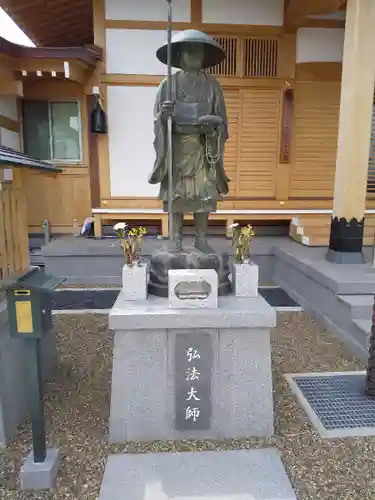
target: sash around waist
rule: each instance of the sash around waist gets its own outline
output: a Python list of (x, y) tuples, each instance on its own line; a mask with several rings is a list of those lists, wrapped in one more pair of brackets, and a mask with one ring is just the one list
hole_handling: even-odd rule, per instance
[(178, 134), (187, 134), (200, 135), (204, 134), (204, 130), (202, 126), (198, 125), (190, 124), (183, 125), (185, 124), (178, 124), (174, 123), (172, 129), (173, 133)]

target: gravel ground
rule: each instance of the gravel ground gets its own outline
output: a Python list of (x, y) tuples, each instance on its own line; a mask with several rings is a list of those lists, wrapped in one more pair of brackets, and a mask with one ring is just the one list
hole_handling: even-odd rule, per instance
[(0, 455), (0, 500), (7, 500), (97, 500), (107, 455), (111, 453), (122, 452), (175, 451), (237, 449), (268, 446), (274, 446), (279, 449), (288, 474), (300, 500), (375, 500), (375, 438), (347, 438), (343, 440), (321, 440), (310, 424), (281, 375), (289, 372), (345, 370), (364, 369), (363, 365), (354, 358), (327, 333), (318, 326), (314, 320), (304, 313), (279, 313), (278, 327), (272, 333), (276, 410), (276, 435), (270, 440), (247, 439), (240, 441), (217, 442), (209, 441), (157, 442), (145, 444), (133, 443), (116, 446), (106, 445), (108, 410), (108, 390), (111, 362), (112, 337), (102, 316), (55, 317), (58, 335), (60, 361), (56, 377), (48, 383), (46, 390), (46, 408), (49, 439), (61, 450), (63, 456), (56, 491), (41, 493), (23, 493), (18, 490), (18, 473), (21, 461), (30, 448), (30, 429), (28, 425), (23, 425), (4, 455)]

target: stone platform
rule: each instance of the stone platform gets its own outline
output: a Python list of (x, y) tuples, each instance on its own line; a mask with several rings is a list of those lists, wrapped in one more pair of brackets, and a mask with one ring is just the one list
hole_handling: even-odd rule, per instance
[(241, 438), (249, 436), (271, 436), (274, 430), (271, 361), (270, 330), (276, 323), (276, 312), (261, 296), (253, 298), (240, 298), (233, 296), (219, 297), (217, 309), (172, 309), (168, 307), (168, 299), (152, 296), (143, 301), (125, 301), (121, 292), (109, 316), (109, 327), (115, 331), (109, 428), (109, 442), (216, 438), (220, 439)]
[(193, 499), (214, 500), (297, 500), (294, 492), (277, 451), (272, 449), (262, 449), (260, 450), (174, 453), (142, 454), (136, 455), (132, 454), (112, 455), (108, 460), (100, 493), (99, 500), (122, 500), (126, 498), (133, 500), (166, 500), (170, 499), (181, 500)]

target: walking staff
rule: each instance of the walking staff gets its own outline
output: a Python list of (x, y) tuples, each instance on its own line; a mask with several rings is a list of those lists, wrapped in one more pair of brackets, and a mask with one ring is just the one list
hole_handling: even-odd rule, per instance
[[(169, 116), (167, 124), (167, 155), (168, 177), (168, 222), (169, 240), (172, 240), (174, 235), (173, 228), (172, 201), (173, 203), (173, 173), (172, 140), (172, 116)], [(167, 54), (167, 92), (168, 100), (171, 104), (173, 98), (172, 95), (172, 0), (166, 0), (168, 5), (168, 34), (167, 41), (168, 39)]]

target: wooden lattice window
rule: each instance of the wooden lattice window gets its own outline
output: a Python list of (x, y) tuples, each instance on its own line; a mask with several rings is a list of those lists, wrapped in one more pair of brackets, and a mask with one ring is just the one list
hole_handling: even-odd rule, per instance
[(279, 46), (279, 42), (278, 38), (260, 37), (251, 37), (244, 39), (244, 59), (243, 63), (244, 67), (244, 77), (276, 77), (277, 75), (278, 52)]
[(230, 36), (215, 36), (214, 38), (224, 50), (226, 54), (224, 61), (220, 64), (212, 68), (208, 68), (208, 73), (218, 76), (237, 76), (237, 65), (238, 43), (238, 38)]

